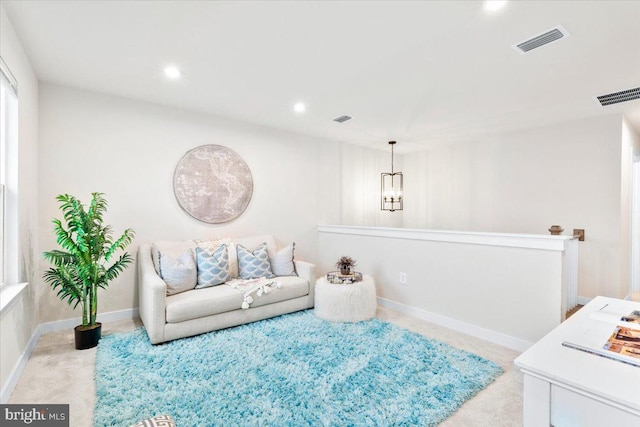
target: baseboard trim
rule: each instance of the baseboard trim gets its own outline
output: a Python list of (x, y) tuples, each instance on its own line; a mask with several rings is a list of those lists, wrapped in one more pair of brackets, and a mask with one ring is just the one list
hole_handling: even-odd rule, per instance
[[(7, 403), (21, 375), (26, 367), (27, 363), (39, 340), (42, 335), (52, 332), (56, 332), (70, 329), (81, 323), (81, 317), (49, 322), (39, 324), (34, 331), (25, 349), (19, 358), (5, 383), (2, 387), (0, 394), (0, 403), (5, 404)], [(97, 321), (105, 323), (118, 321), (128, 319), (134, 319), (139, 317), (139, 308), (132, 308), (108, 313), (98, 314)]]
[[(61, 331), (73, 328), (82, 323), (82, 317), (77, 317), (58, 321), (42, 323), (38, 327), (40, 330), (40, 335), (47, 333)], [(97, 320), (99, 322), (113, 322), (127, 319), (131, 319), (139, 317), (139, 309), (137, 308), (123, 310), (99, 314), (98, 313)]]
[(25, 348), (21, 355), (18, 359), (11, 373), (3, 385), (0, 394), (0, 403), (5, 404), (7, 403), (19, 379), (22, 374), (31, 355), (40, 337), (39, 328), (36, 327)]
[(438, 314), (383, 298), (379, 297), (377, 299), (380, 306), (389, 308), (447, 328), (488, 341), (516, 351), (522, 352), (529, 348), (533, 343), (525, 340), (465, 322), (454, 319)]
[(578, 296), (577, 299), (577, 303), (580, 305), (585, 305), (589, 303), (593, 298), (581, 296)]

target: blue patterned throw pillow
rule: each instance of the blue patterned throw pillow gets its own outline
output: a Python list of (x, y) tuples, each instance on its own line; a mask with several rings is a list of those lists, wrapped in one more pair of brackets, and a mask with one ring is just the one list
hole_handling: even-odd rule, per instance
[(241, 245), (236, 245), (237, 249), (237, 253), (239, 273), (240, 279), (254, 279), (263, 277), (267, 278), (271, 278), (275, 277), (272, 272), (267, 250), (267, 243), (262, 243), (251, 252)]
[(232, 279), (229, 272), (229, 257), (226, 245), (221, 245), (212, 254), (199, 247), (196, 247), (196, 252), (197, 268), (198, 272), (196, 289), (204, 288), (219, 285)]

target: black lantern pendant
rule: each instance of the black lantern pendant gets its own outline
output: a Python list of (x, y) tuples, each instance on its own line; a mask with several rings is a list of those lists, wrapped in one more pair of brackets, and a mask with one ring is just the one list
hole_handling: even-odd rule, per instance
[(396, 141), (389, 141), (391, 148), (391, 173), (381, 173), (381, 210), (390, 211), (403, 210), (403, 177), (402, 172), (394, 172), (393, 163), (393, 152)]

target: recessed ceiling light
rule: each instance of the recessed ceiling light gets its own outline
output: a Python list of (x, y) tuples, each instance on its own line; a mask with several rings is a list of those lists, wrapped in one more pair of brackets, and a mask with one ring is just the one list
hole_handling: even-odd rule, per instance
[(297, 113), (302, 113), (306, 111), (306, 107), (304, 103), (300, 102), (299, 102), (294, 105), (294, 111)]
[(501, 9), (506, 5), (507, 1), (508, 0), (485, 0), (483, 6), (486, 11), (492, 11), (490, 12), (496, 11)]
[(181, 71), (175, 66), (166, 66), (164, 69), (164, 73), (166, 78), (174, 80), (179, 79), (182, 75)]

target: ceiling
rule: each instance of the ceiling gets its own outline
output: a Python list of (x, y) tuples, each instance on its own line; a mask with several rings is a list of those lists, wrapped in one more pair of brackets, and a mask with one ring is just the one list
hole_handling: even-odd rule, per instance
[[(303, 134), (384, 149), (390, 139), (398, 140), (397, 151), (406, 152), (436, 144), (478, 139), (494, 134), (601, 115), (625, 114), (640, 131), (640, 100), (600, 108), (593, 96), (640, 86), (640, 1), (511, 1), (499, 12), (487, 13), (481, 1), (261, 1), (15, 1), (1, 0), (41, 80), (207, 113)], [(510, 47), (561, 24), (571, 36), (522, 55)], [(169, 82), (163, 75), (164, 65), (177, 64), (184, 78)], [(305, 114), (294, 114), (293, 105), (300, 100), (308, 106)], [(354, 118), (342, 124), (331, 121), (344, 113)]]

